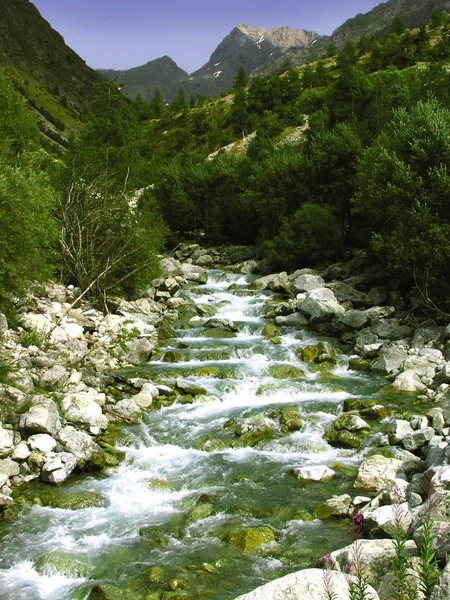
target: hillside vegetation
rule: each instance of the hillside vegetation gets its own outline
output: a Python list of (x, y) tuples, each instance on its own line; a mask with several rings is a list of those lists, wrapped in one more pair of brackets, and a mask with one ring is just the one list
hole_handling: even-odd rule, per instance
[(249, 79), (241, 68), (229, 94), (210, 101), (203, 97), (186, 99), (182, 90), (167, 108), (157, 90), (150, 104), (138, 97), (133, 103), (117, 92), (117, 82), (99, 82), (77, 140), (73, 137), (62, 161), (39, 148), (38, 124), (20, 94), (3, 73), (0, 86), (4, 130), (0, 144), (2, 167), (0, 217), (4, 224), (0, 247), (0, 301), (7, 310), (11, 295), (24, 293), (28, 278), (48, 277), (49, 272), (84, 289), (96, 304), (107, 308), (110, 295), (136, 296), (157, 273), (155, 257), (167, 235), (169, 248), (188, 238), (202, 237), (209, 243), (259, 244), (272, 268), (295, 270), (341, 254), (349, 245), (368, 249), (374, 263), (404, 286), (417, 285), (425, 297), (447, 306), (450, 256), (450, 177), (448, 173), (450, 162), (450, 30), (449, 15), (437, 10), (428, 25), (410, 31), (400, 17), (393, 20), (390, 33), (379, 41), (365, 36), (356, 44), (348, 41), (339, 55), (331, 46), (323, 59), (298, 69), (290, 68), (270, 77)]

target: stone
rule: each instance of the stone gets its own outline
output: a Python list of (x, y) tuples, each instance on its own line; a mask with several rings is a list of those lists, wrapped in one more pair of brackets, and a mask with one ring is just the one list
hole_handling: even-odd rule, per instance
[(386, 429), (389, 439), (390, 444), (397, 444), (401, 443), (404, 437), (413, 433), (413, 429), (408, 421), (400, 419), (393, 419), (388, 425)]
[(207, 395), (207, 390), (201, 386), (188, 380), (180, 378), (176, 380), (175, 388), (185, 394), (194, 395), (192, 396), (201, 395)]
[(392, 385), (395, 389), (400, 391), (417, 393), (426, 391), (426, 385), (421, 382), (419, 376), (413, 371), (404, 371), (398, 375)]
[(324, 436), (324, 440), (334, 447), (341, 448), (352, 448), (356, 449), (360, 447), (361, 443), (361, 438), (358, 434), (351, 432), (347, 430), (337, 430), (332, 427), (325, 431)]
[(310, 481), (315, 482), (326, 481), (332, 479), (336, 474), (334, 470), (329, 468), (325, 465), (318, 465), (314, 466), (295, 468), (292, 470), (292, 474), (298, 479), (302, 481)]
[(316, 514), (318, 518), (322, 520), (332, 518), (344, 518), (348, 516), (349, 510), (352, 503), (352, 498), (347, 494), (335, 496), (327, 500), (316, 509)]
[(412, 515), (409, 511), (407, 502), (400, 504), (393, 504), (379, 507), (374, 510), (364, 509), (364, 529), (371, 537), (383, 537), (387, 536), (391, 538), (395, 538), (399, 525), (405, 532), (410, 526), (413, 519)]
[(14, 449), (11, 455), (12, 459), (17, 461), (18, 460), (22, 461), (27, 460), (31, 453), (30, 449), (25, 441), (21, 441)]
[[(240, 596), (234, 600), (318, 600), (325, 597), (324, 592), (324, 569), (305, 569), (274, 580), (246, 594)], [(342, 573), (335, 571), (328, 571), (329, 575), (329, 586), (331, 587), (333, 595), (333, 600), (348, 600), (350, 597), (349, 582), (355, 579), (350, 578)], [(371, 586), (367, 586), (365, 592), (365, 600), (379, 600), (378, 595)]]
[(426, 428), (427, 428), (429, 424), (428, 421), (427, 417), (423, 415), (411, 415), (409, 421), (411, 425), (411, 427), (415, 430)]
[(333, 281), (328, 283), (326, 287), (329, 287), (334, 293), (339, 302), (349, 303), (355, 307), (365, 307), (367, 304), (367, 299), (366, 294), (357, 290), (353, 287), (347, 283), (339, 281)]
[(262, 527), (236, 527), (232, 528), (226, 532), (222, 539), (230, 545), (238, 547), (244, 552), (254, 552), (263, 545), (274, 542), (276, 538), (274, 531), (268, 527), (260, 526)]
[(94, 441), (88, 433), (76, 430), (73, 426), (65, 426), (59, 433), (58, 438), (65, 450), (75, 456), (77, 462), (77, 466), (82, 469), (89, 467), (98, 470), (105, 466), (104, 451)]
[(285, 315), (276, 316), (275, 321), (277, 325), (282, 326), (302, 327), (308, 324), (308, 320), (301, 312), (296, 312), (291, 314)]
[(0, 459), (0, 473), (7, 475), (8, 477), (12, 477), (16, 476), (20, 474), (20, 467), (18, 463), (9, 458)]
[(4, 458), (9, 455), (10, 455), (13, 449), (14, 445), (14, 432), (8, 429), (4, 429), (0, 424), (0, 458)]
[(56, 447), (57, 443), (54, 438), (47, 434), (36, 434), (29, 437), (28, 442), (31, 449), (45, 454), (52, 451)]
[(381, 305), (385, 303), (388, 297), (388, 289), (384, 286), (379, 286), (377, 287), (371, 288), (367, 295), (367, 303), (372, 306), (376, 306)]
[(1, 493), (0, 494), (0, 512), (5, 510), (12, 506), (13, 506), (14, 502), (13, 498), (12, 498), (8, 495)]
[(68, 381), (69, 379), (69, 374), (63, 365), (55, 365), (49, 369), (43, 371), (40, 378), (40, 384), (44, 389), (51, 390), (62, 390)]
[(280, 332), (276, 326), (269, 324), (264, 326), (261, 333), (264, 338), (268, 340), (271, 340), (275, 338), (280, 338)]
[(299, 293), (311, 291), (316, 289), (325, 287), (325, 282), (322, 277), (312, 274), (304, 274), (299, 276), (290, 282), (291, 291), (294, 296)]
[(365, 311), (357, 310), (349, 310), (342, 315), (338, 317), (337, 322), (351, 329), (359, 330), (366, 326), (369, 321), (369, 317)]
[(183, 360), (183, 356), (178, 352), (174, 350), (168, 350), (164, 355), (162, 361), (168, 363), (173, 363), (182, 362)]
[[(361, 539), (352, 544), (331, 553), (330, 558), (330, 565), (332, 569), (345, 572), (348, 566), (354, 563), (355, 552), (360, 556), (361, 575), (370, 585), (378, 589), (381, 582), (385, 574), (395, 568), (395, 562), (396, 554), (393, 540), (389, 539)], [(418, 556), (418, 551), (416, 544), (411, 540), (407, 540), (405, 546), (405, 553), (407, 557)]]
[(375, 405), (370, 407), (365, 408), (360, 411), (361, 417), (369, 419), (374, 419), (381, 420), (387, 417), (389, 413), (388, 409), (383, 405)]
[(68, 478), (75, 468), (77, 464), (76, 457), (71, 454), (71, 453), (64, 452), (56, 454), (50, 454), (43, 466), (41, 476), (42, 481), (58, 485), (64, 482)]
[(437, 435), (441, 435), (446, 424), (446, 420), (444, 414), (443, 408), (432, 408), (427, 413), (427, 417), (431, 420), (431, 424)]
[(154, 348), (154, 344), (146, 337), (142, 337), (135, 340), (131, 343), (125, 356), (125, 360), (129, 363), (135, 365), (140, 365), (146, 363), (149, 359), (152, 352)]
[(398, 319), (392, 318), (394, 319), (380, 319), (379, 321), (375, 321), (371, 326), (371, 331), (380, 338), (390, 340), (399, 340), (409, 338), (412, 334), (412, 330), (409, 326), (401, 325), (400, 324)]
[(402, 368), (404, 363), (408, 357), (407, 350), (403, 347), (387, 345), (383, 345), (381, 348), (379, 357), (371, 363), (371, 371), (378, 374), (385, 375), (395, 374), (399, 373)]
[(71, 394), (64, 398), (61, 405), (66, 419), (69, 423), (73, 423), (84, 426), (93, 432), (104, 430), (108, 427), (108, 418), (102, 412), (102, 408), (100, 404), (105, 402), (104, 394), (98, 394), (93, 390)]
[(34, 567), (38, 574), (45, 577), (53, 577), (57, 574), (71, 579), (85, 578), (88, 576), (89, 570), (88, 565), (80, 560), (79, 558), (75, 558), (70, 554), (59, 550), (46, 553), (37, 560)]
[(108, 412), (112, 420), (118, 422), (123, 422), (131, 424), (135, 424), (140, 422), (142, 418), (142, 410), (134, 400), (134, 397), (123, 399), (108, 407)]
[(280, 423), (282, 432), (285, 433), (299, 431), (303, 426), (299, 412), (296, 408), (288, 406), (283, 406), (281, 410)]
[(368, 493), (378, 493), (384, 489), (395, 484), (398, 472), (402, 465), (401, 461), (397, 459), (386, 458), (381, 455), (374, 455), (364, 460), (361, 464), (358, 471), (357, 477), (354, 484), (354, 489), (362, 490)]
[(231, 332), (238, 332), (239, 328), (231, 319), (221, 318), (211, 318), (204, 323), (204, 327), (208, 329), (219, 329)]
[(5, 317), (4, 313), (0, 313), (0, 336), (4, 336), (5, 334), (8, 330), (8, 324), (6, 316)]
[(353, 432), (365, 430), (370, 430), (369, 424), (356, 414), (346, 413), (342, 413), (333, 423), (333, 428), (337, 430), (342, 430), (344, 429)]
[(42, 396), (33, 396), (32, 405), (27, 412), (21, 415), (19, 424), (20, 429), (28, 433), (47, 433), (54, 437), (61, 428), (61, 423), (57, 406), (53, 400)]
[(308, 315), (312, 324), (322, 322), (328, 320), (337, 315), (344, 314), (345, 310), (339, 303), (331, 290), (327, 288), (319, 288), (307, 293), (305, 298), (300, 306), (300, 311)]
[(435, 433), (434, 429), (430, 427), (428, 427), (421, 429), (417, 430), (404, 436), (402, 443), (405, 449), (409, 451), (414, 451), (424, 446), (434, 437)]
[(278, 379), (282, 379), (301, 378), (305, 377), (305, 373), (300, 369), (294, 366), (290, 365), (283, 365), (271, 365), (267, 370), (266, 375), (273, 378)]

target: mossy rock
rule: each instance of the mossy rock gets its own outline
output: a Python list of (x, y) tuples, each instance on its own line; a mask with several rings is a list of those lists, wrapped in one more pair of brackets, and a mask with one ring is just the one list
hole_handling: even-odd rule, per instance
[(279, 420), (281, 427), (283, 433), (298, 431), (302, 428), (303, 424), (300, 417), (300, 414), (296, 408), (287, 406), (283, 406), (281, 410), (281, 415)]
[(194, 376), (201, 377), (206, 377), (210, 376), (215, 377), (219, 377), (221, 372), (220, 368), (219, 367), (211, 366), (204, 366), (206, 367), (201, 367), (194, 369), (192, 373)]
[(163, 546), (163, 547), (168, 545), (168, 535), (158, 527), (152, 526), (144, 526), (139, 529), (139, 534), (140, 536), (149, 540), (156, 546)]
[(194, 402), (194, 397), (190, 394), (184, 394), (186, 395), (182, 395), (178, 396), (178, 403), (181, 405), (193, 404)]
[(300, 350), (301, 354), (301, 358), (305, 363), (309, 364), (314, 362), (318, 355), (317, 349), (313, 346), (308, 346)]
[(344, 412), (333, 422), (333, 428), (337, 430), (348, 430), (352, 432), (356, 431), (369, 430), (371, 429), (370, 425), (366, 422), (356, 413)]
[(219, 349), (217, 350), (212, 350), (204, 352), (197, 357), (203, 361), (221, 361), (230, 359), (232, 355), (232, 349)]
[(323, 377), (327, 377), (331, 379), (339, 379), (339, 376), (332, 373), (332, 369), (334, 368), (334, 364), (327, 362), (315, 363), (309, 363), (309, 369), (311, 373), (319, 373)]
[(34, 566), (35, 570), (42, 576), (51, 577), (57, 575), (62, 575), (68, 578), (86, 578), (89, 573), (88, 565), (72, 555), (68, 553), (60, 551), (53, 551), (41, 556), (36, 562)]
[(263, 545), (275, 541), (276, 537), (275, 533), (271, 528), (262, 526), (262, 527), (249, 528), (245, 527), (236, 527), (229, 530), (220, 538), (230, 545), (240, 548), (244, 552), (254, 552)]
[(301, 378), (305, 377), (305, 373), (300, 369), (291, 365), (271, 365), (267, 370), (266, 374), (271, 377), (278, 379), (286, 379)]
[(293, 518), (295, 520), (300, 520), (306, 522), (310, 522), (314, 520), (314, 517), (309, 511), (305, 510), (299, 510), (294, 513)]
[(365, 372), (369, 371), (371, 362), (370, 360), (361, 358), (352, 358), (354, 359), (350, 359), (348, 367), (350, 371), (351, 370), (359, 372)]
[(361, 406), (361, 401), (357, 398), (349, 398), (345, 400), (344, 401), (343, 406), (343, 410), (344, 412), (348, 412), (359, 411), (359, 410)]
[(361, 444), (361, 436), (346, 430), (336, 430), (332, 428), (325, 431), (324, 438), (331, 446), (339, 448), (349, 448), (358, 449)]
[(70, 510), (80, 510), (88, 508), (103, 507), (106, 505), (106, 499), (100, 494), (93, 492), (79, 492), (75, 493), (66, 493), (60, 496), (47, 493), (43, 493), (40, 497), (41, 505), (56, 508)]
[(151, 490), (166, 491), (173, 491), (174, 489), (172, 485), (166, 480), (157, 478), (154, 478), (149, 480), (148, 484), (148, 488)]
[(272, 383), (264, 383), (266, 384), (261, 384), (257, 389), (255, 393), (255, 395), (259, 396), (278, 392), (280, 390), (280, 386), (276, 384)]
[(200, 332), (200, 337), (204, 338), (217, 339), (230, 339), (236, 337), (236, 333), (223, 328), (210, 328)]
[(247, 431), (241, 435), (239, 439), (242, 444), (247, 447), (252, 447), (261, 442), (273, 438), (273, 425), (269, 423), (264, 423), (257, 426), (254, 429)]
[(170, 363), (176, 363), (181, 362), (184, 360), (182, 355), (178, 352), (174, 350), (170, 350), (164, 354), (163, 361), (163, 362)]
[(361, 410), (360, 413), (362, 417), (369, 419), (381, 420), (385, 418), (389, 415), (389, 410), (383, 405), (375, 405)]
[(278, 328), (274, 325), (268, 324), (269, 325), (265, 325), (262, 331), (262, 335), (265, 339), (277, 344), (281, 343), (281, 334)]
[(214, 508), (213, 504), (209, 503), (200, 503), (189, 510), (186, 520), (186, 522), (188, 525), (193, 523), (207, 518), (214, 514)]
[[(137, 593), (136, 590), (124, 588), (113, 584), (102, 584), (94, 586), (86, 600), (148, 600), (148, 596), (143, 593)], [(155, 598), (159, 598), (156, 595)]]
[(195, 444), (195, 448), (207, 452), (213, 452), (226, 450), (230, 448), (232, 440), (226, 440), (218, 438), (213, 438), (210, 436), (204, 436)]
[(199, 316), (204, 317), (211, 317), (215, 316), (217, 312), (217, 308), (214, 305), (210, 304), (200, 304), (195, 307)]
[(152, 583), (163, 583), (165, 580), (165, 574), (163, 569), (159, 567), (155, 566), (151, 566), (153, 567), (149, 567), (146, 571), (146, 576), (148, 580)]
[(293, 515), (293, 509), (290, 507), (279, 507), (272, 510), (271, 513), (272, 516), (280, 521), (285, 522), (286, 522), (292, 519)]
[(175, 336), (174, 335), (174, 331), (173, 329), (170, 325), (164, 324), (158, 326), (157, 331), (159, 341), (160, 340), (165, 340), (170, 339)]

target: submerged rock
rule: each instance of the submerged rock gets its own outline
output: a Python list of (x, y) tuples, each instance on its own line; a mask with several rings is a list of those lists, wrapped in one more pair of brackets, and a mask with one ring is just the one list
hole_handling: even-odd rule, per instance
[(267, 376), (279, 379), (302, 378), (306, 376), (305, 375), (304, 371), (294, 366), (290, 365), (283, 365), (271, 365), (267, 370)]
[(230, 545), (238, 547), (244, 552), (253, 552), (265, 544), (276, 541), (275, 533), (271, 528), (262, 526), (264, 527), (235, 527), (227, 531), (221, 538)]
[(52, 577), (56, 575), (61, 575), (66, 577), (75, 579), (87, 577), (89, 572), (88, 565), (77, 558), (66, 552), (60, 551), (53, 551), (41, 556), (35, 563), (35, 569), (41, 576)]

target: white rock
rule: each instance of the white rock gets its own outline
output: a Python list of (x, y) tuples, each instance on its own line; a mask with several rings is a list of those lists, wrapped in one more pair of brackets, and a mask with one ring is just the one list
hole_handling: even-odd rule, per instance
[(33, 403), (29, 410), (20, 416), (20, 428), (29, 433), (47, 433), (53, 436), (58, 432), (61, 426), (58, 409), (54, 401), (48, 398), (36, 395), (33, 399)]
[(398, 376), (393, 383), (393, 385), (397, 390), (411, 392), (422, 392), (426, 390), (426, 386), (421, 382), (419, 376), (413, 371), (405, 371)]
[[(324, 591), (324, 570), (320, 569), (305, 569), (275, 580), (268, 583), (258, 588), (247, 594), (240, 596), (234, 600), (321, 600), (325, 598)], [(330, 581), (334, 594), (334, 600), (348, 600), (349, 596), (349, 580), (354, 580), (337, 571), (328, 571)], [(378, 600), (378, 595), (372, 587), (367, 586), (365, 600)]]
[(390, 444), (397, 444), (401, 442), (405, 436), (413, 433), (413, 429), (408, 421), (400, 419), (394, 419), (388, 424), (387, 431), (388, 435)]
[(293, 470), (293, 474), (300, 480), (309, 481), (321, 481), (333, 478), (336, 472), (325, 465), (318, 465), (316, 466), (302, 467)]
[(380, 530), (390, 537), (394, 538), (400, 526), (405, 531), (408, 529), (412, 522), (412, 516), (408, 509), (408, 504), (405, 502), (401, 504), (394, 504), (380, 507), (372, 511), (364, 511), (364, 519), (365, 527), (369, 532), (373, 529)]
[(67, 452), (71, 453), (76, 457), (78, 466), (81, 468), (85, 467), (87, 463), (91, 462), (99, 456), (103, 454), (103, 450), (93, 440), (88, 433), (76, 430), (73, 426), (67, 426), (60, 430), (58, 437)]
[[(102, 414), (102, 409), (100, 405), (96, 400), (98, 399), (103, 402), (104, 394), (100, 394), (87, 392), (81, 392), (79, 393), (71, 394), (63, 399), (62, 404), (62, 408), (64, 412), (66, 420), (71, 423), (79, 424), (94, 428), (98, 428), (102, 430), (106, 429), (108, 425), (108, 420), (106, 416)], [(103, 399), (97, 398), (97, 396), (102, 396)]]
[(7, 456), (12, 453), (14, 442), (14, 434), (12, 430), (4, 429), (0, 424), (0, 458), (3, 458)]
[(50, 455), (44, 464), (42, 469), (41, 478), (44, 482), (52, 483), (57, 485), (64, 482), (74, 470), (77, 464), (76, 457), (69, 453), (65, 452), (56, 454)]
[(28, 439), (28, 443), (31, 449), (38, 451), (44, 454), (52, 451), (56, 447), (57, 443), (50, 435), (46, 434), (34, 434)]
[(344, 307), (339, 304), (332, 290), (325, 288), (319, 288), (307, 293), (305, 298), (299, 307), (301, 311), (309, 316), (312, 323), (324, 321), (334, 316), (346, 313)]
[(402, 466), (402, 462), (397, 459), (392, 459), (379, 455), (375, 455), (363, 461), (360, 465), (354, 488), (377, 493), (388, 487), (392, 487), (396, 480), (398, 472)]
[(31, 452), (26, 442), (25, 441), (21, 441), (14, 449), (12, 453), (11, 458), (14, 460), (18, 460), (22, 461), (26, 460), (30, 456)]

